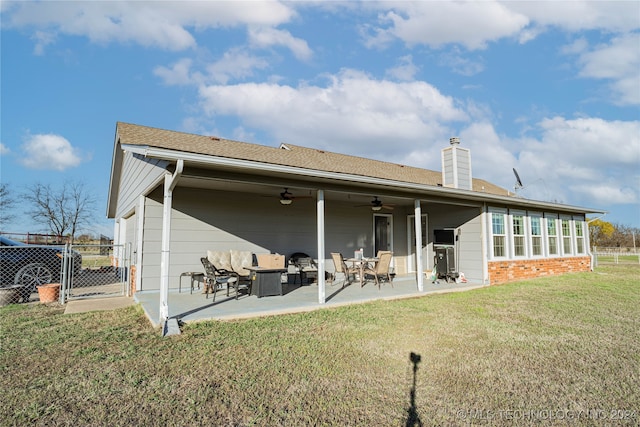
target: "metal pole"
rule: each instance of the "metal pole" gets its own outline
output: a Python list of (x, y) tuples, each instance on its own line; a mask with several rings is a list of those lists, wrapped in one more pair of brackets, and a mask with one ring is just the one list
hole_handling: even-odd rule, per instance
[(59, 296), (59, 303), (64, 304), (66, 299), (69, 286), (68, 287), (69, 278), (70, 254), (69, 244), (67, 243), (64, 247), (63, 252), (62, 267), (62, 271), (61, 288)]

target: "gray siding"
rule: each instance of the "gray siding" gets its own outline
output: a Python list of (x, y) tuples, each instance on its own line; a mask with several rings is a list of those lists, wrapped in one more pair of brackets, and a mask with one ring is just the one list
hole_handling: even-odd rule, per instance
[(468, 190), (472, 189), (471, 159), (469, 150), (458, 147), (450, 147), (442, 150), (443, 186)]
[[(314, 199), (301, 199), (288, 206), (279, 205), (278, 198), (217, 191), (177, 187), (173, 195), (171, 242), (170, 288), (178, 287), (180, 273), (188, 271), (202, 271), (200, 257), (206, 256), (207, 250), (247, 250), (257, 253), (278, 253), (288, 256), (295, 252), (304, 252), (317, 259), (317, 244), (316, 203)], [(478, 208), (455, 207), (423, 203), (423, 212), (429, 216), (427, 255), (425, 270), (433, 267), (433, 228), (459, 228), (460, 234), (456, 253), (460, 272), (464, 272), (468, 280), (482, 282), (481, 225)], [(354, 251), (362, 247), (367, 255), (373, 254), (373, 212), (367, 208), (355, 208), (353, 204), (327, 201), (325, 205), (325, 256), (327, 270), (332, 271), (334, 267), (330, 257), (330, 252), (339, 252), (350, 258)], [(162, 231), (162, 189), (158, 188), (146, 199), (142, 270), (143, 290), (158, 289), (160, 282), (160, 262)], [(393, 216), (393, 245), (396, 270), (400, 275), (405, 273), (407, 250), (407, 215), (414, 213), (412, 208), (399, 206), (392, 212)]]
[(147, 159), (141, 156), (127, 152), (124, 157), (121, 180), (119, 190), (116, 218), (122, 217), (132, 211), (138, 202), (138, 197), (141, 193), (144, 195), (151, 190), (152, 186), (159, 181), (166, 171), (165, 168), (168, 162), (151, 159)]
[[(305, 252), (314, 258), (318, 258), (317, 249), (316, 203), (314, 199), (301, 199), (288, 206), (280, 205), (277, 198), (179, 187), (173, 193), (171, 241), (170, 287), (177, 287), (180, 273), (188, 271), (203, 271), (199, 258), (206, 255), (207, 250), (249, 250), (255, 253), (279, 253), (288, 256), (295, 252)], [(346, 257), (352, 256), (353, 251), (361, 247), (370, 255), (373, 251), (373, 215), (369, 208), (357, 208), (347, 203), (325, 202), (325, 255), (327, 271), (333, 271), (330, 252), (341, 252)], [(157, 188), (147, 200), (145, 210), (144, 256), (142, 269), (143, 289), (158, 289), (160, 282), (160, 263), (162, 228), (162, 190)], [(394, 250), (401, 254), (406, 252), (406, 217), (401, 215), (400, 220), (394, 217), (394, 238), (400, 237), (401, 245), (394, 241)]]

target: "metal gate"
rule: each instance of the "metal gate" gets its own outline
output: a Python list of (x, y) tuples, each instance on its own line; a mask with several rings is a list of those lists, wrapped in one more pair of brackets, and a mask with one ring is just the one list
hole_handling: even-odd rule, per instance
[[(130, 245), (103, 245), (76, 244), (65, 246), (60, 303), (63, 303), (70, 299), (129, 295), (130, 289), (128, 282), (130, 275)], [(82, 263), (78, 266), (78, 262)]]

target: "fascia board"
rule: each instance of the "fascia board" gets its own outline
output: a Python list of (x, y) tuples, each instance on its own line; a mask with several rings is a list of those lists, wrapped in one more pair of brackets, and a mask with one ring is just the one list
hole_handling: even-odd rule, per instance
[(129, 151), (149, 157), (173, 161), (181, 159), (187, 162), (193, 162), (210, 165), (226, 166), (262, 172), (267, 171), (324, 179), (383, 186), (415, 191), (427, 195), (436, 195), (461, 198), (480, 202), (505, 204), (540, 209), (550, 209), (569, 212), (600, 213), (607, 213), (601, 210), (518, 198), (444, 187), (435, 187), (431, 185), (419, 184), (359, 175), (325, 171), (239, 159), (235, 159), (208, 155), (176, 151), (153, 147), (122, 144), (123, 150)]

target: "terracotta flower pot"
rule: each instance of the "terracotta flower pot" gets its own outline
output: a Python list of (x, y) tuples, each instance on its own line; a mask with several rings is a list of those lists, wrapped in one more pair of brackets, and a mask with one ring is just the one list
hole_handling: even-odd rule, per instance
[(59, 283), (51, 283), (37, 286), (39, 297), (41, 303), (49, 303), (56, 302), (59, 300), (61, 284)]

